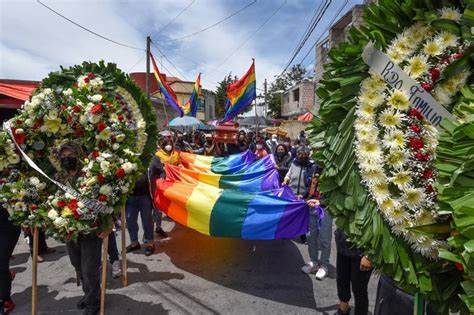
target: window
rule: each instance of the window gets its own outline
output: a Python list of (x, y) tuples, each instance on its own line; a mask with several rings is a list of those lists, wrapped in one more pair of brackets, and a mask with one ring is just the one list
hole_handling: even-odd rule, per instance
[(299, 88), (294, 90), (293, 91), (293, 101), (295, 102), (299, 102)]

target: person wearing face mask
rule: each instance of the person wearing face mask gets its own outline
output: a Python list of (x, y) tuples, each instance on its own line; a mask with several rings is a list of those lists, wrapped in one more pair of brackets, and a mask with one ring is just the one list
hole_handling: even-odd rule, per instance
[(174, 148), (174, 146), (170, 138), (164, 138), (161, 143), (159, 150), (157, 151), (155, 155), (160, 159), (161, 163), (167, 163), (172, 165), (179, 166), (181, 163), (180, 159), (179, 154)]
[(189, 142), (185, 141), (184, 136), (182, 133), (177, 133), (177, 135), (174, 148), (176, 149), (174, 150), (185, 152), (189, 152), (192, 150), (190, 145)]
[(275, 153), (276, 148), (279, 143), (278, 140), (278, 136), (275, 134), (271, 135), (271, 138), (266, 141), (267, 149), (268, 147), (269, 152), (274, 153)]
[(207, 156), (215, 156), (217, 157), (222, 155), (222, 152), (220, 147), (218, 143), (214, 140), (212, 135), (210, 134), (206, 134), (205, 137), (204, 150), (204, 154)]
[(245, 133), (239, 133), (238, 142), (237, 147), (238, 145), (238, 152), (243, 152), (247, 150), (248, 150), (248, 145), (246, 140)]
[(282, 144), (278, 144), (276, 148), (274, 155), (276, 164), (276, 169), (278, 170), (280, 178), (280, 182), (283, 182), (286, 175), (289, 169), (290, 165), (292, 161), (291, 157), (288, 152), (287, 148)]
[(318, 164), (309, 159), (310, 154), (310, 150), (306, 145), (301, 145), (297, 150), (296, 157), (293, 161), (284, 180), (284, 185), (288, 185), (293, 191), (299, 199), (305, 199), (310, 207), (309, 224), (308, 250), (311, 260), (300, 269), (305, 273), (316, 273), (316, 280), (322, 280), (327, 276), (331, 249), (332, 227), (332, 220), (328, 213), (324, 213), (324, 217), (320, 220), (320, 214), (315, 207), (319, 206), (323, 198), (319, 193), (319, 179), (322, 169)]
[(257, 160), (262, 158), (268, 155), (268, 153), (264, 147), (264, 142), (262, 139), (258, 139), (260, 140), (257, 140), (255, 153)]
[[(79, 234), (78, 239), (74, 241), (67, 241), (66, 246), (70, 260), (80, 278), (83, 287), (84, 295), (77, 304), (77, 309), (84, 309), (83, 314), (98, 314), (100, 307), (100, 287), (101, 283), (100, 279), (102, 239), (106, 237), (111, 233), (113, 226), (112, 220), (106, 229), (99, 234)], [(60, 147), (59, 155), (62, 171), (55, 176), (56, 180), (77, 190), (77, 179), (82, 166), (79, 161), (84, 155), (81, 147), (73, 142), (69, 142)]]

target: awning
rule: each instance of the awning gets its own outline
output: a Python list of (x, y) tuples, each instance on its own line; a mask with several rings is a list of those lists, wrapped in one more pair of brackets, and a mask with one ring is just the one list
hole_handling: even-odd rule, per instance
[(10, 84), (0, 83), (0, 94), (2, 94), (19, 100), (24, 101), (28, 100), (35, 89), (36, 89), (37, 85), (31, 84)]
[(298, 116), (298, 121), (307, 122), (311, 121), (313, 119), (314, 115), (312, 113), (308, 112), (302, 115)]

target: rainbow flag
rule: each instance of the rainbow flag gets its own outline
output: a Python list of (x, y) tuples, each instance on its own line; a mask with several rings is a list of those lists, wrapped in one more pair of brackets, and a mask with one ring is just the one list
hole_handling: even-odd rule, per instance
[(226, 112), (222, 122), (228, 121), (232, 119), (238, 115), (242, 110), (251, 104), (256, 97), (256, 86), (255, 65), (255, 61), (253, 60), (252, 64), (248, 71), (242, 78), (237, 81), (233, 83), (228, 85), (227, 90)]
[(274, 191), (258, 192), (252, 192), (230, 189), (223, 189), (198, 181), (194, 183), (165, 179), (158, 179), (157, 184), (157, 189), (155, 193), (156, 206), (174, 220), (179, 223), (206, 235), (224, 237), (232, 237), (250, 240), (265, 240), (291, 238), (307, 233), (308, 228), (309, 211), (305, 202), (297, 199), (287, 186)]
[(200, 92), (200, 78), (201, 74), (200, 72), (195, 82), (195, 84), (190, 98), (187, 102), (184, 107), (184, 114), (196, 117), (197, 109), (198, 109), (198, 105), (200, 102), (199, 96)]
[(166, 178), (170, 180), (196, 184), (200, 182), (219, 188), (226, 189), (233, 189), (254, 192), (273, 190), (280, 188), (279, 177), (279, 173), (274, 167), (262, 169), (256, 168), (258, 170), (250, 169), (234, 174), (225, 175), (212, 173), (201, 172), (178, 167), (173, 165), (166, 164), (165, 166)]
[[(185, 168), (201, 172), (220, 174), (233, 174), (248, 167), (256, 160), (255, 154), (248, 150), (246, 152), (231, 155), (227, 157), (216, 157), (193, 154), (192, 153), (180, 152), (180, 156), (181, 162)], [(269, 157), (266, 161), (261, 161), (259, 165), (269, 165), (271, 161)]]
[(175, 92), (172, 89), (167, 83), (165, 78), (164, 77), (159, 71), (154, 58), (152, 54), (150, 54), (152, 62), (154, 73), (161, 92), (170, 106), (180, 113), (180, 116), (183, 116), (183, 110), (180, 104)]

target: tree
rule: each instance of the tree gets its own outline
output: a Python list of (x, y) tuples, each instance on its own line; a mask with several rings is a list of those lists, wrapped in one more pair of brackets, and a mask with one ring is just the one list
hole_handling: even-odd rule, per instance
[(275, 76), (275, 80), (271, 83), (268, 89), (267, 96), (268, 108), (270, 111), (272, 116), (276, 118), (281, 118), (281, 101), (282, 93), (291, 87), (300, 82), (305, 78), (306, 73), (306, 69), (301, 66), (301, 64), (296, 64), (291, 69), (280, 76)]
[(215, 98), (216, 104), (216, 117), (223, 118), (225, 113), (225, 106), (227, 98), (227, 88), (228, 84), (232, 83), (238, 79), (235, 75), (233, 78), (231, 73), (230, 73), (226, 76), (225, 76), (223, 80), (218, 83), (218, 86), (215, 93), (216, 94)]

